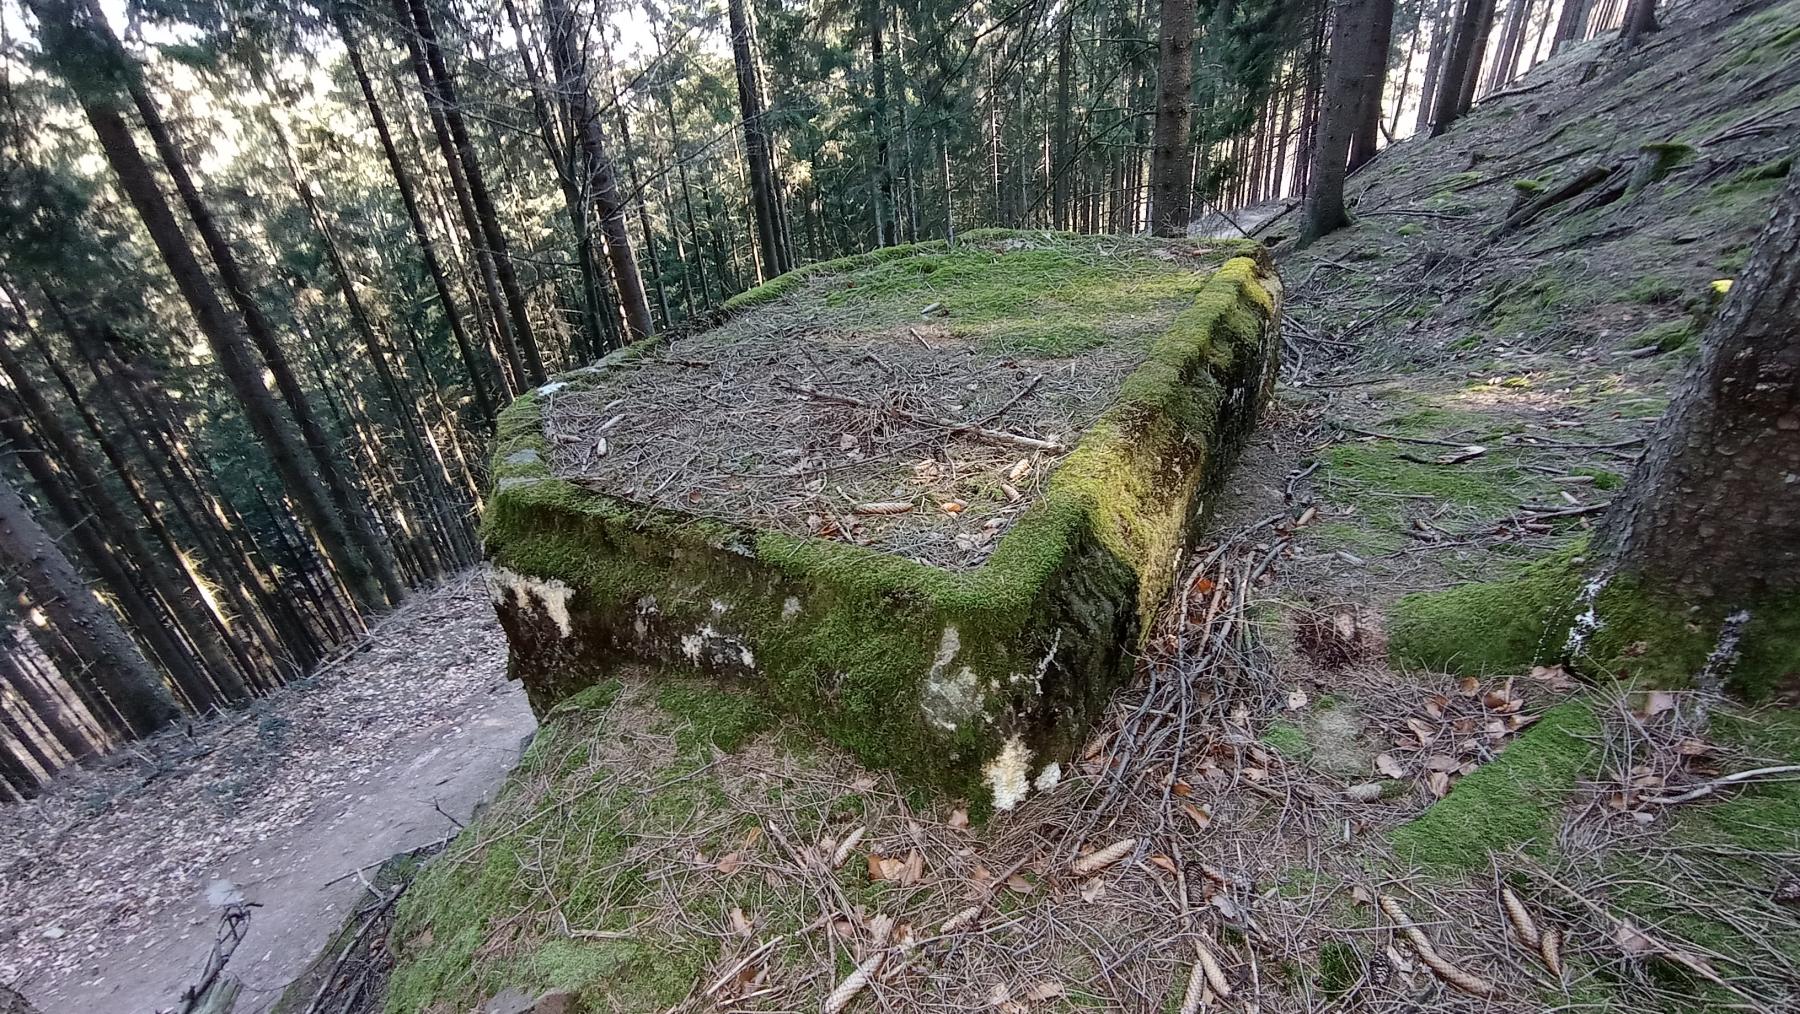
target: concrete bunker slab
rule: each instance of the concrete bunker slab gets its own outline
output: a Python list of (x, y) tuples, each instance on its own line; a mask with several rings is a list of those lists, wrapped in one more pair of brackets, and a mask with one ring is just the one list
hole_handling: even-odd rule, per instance
[(749, 682), (867, 762), (1002, 810), (1057, 782), (1087, 729), (1131, 671), (1131, 656), (1204, 516), (1208, 498), (1255, 421), (1274, 379), (1280, 287), (1258, 245), (988, 231), (809, 266), (734, 298), (720, 324), (699, 333), (630, 347), (523, 396), (503, 414), (483, 532), (495, 602), (512, 649), (512, 668), (540, 713), (632, 662), (646, 661)]

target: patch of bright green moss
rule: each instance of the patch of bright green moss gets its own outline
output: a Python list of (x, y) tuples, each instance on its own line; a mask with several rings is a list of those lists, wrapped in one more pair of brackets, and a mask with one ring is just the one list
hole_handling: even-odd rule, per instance
[(1643, 348), (1653, 346), (1663, 353), (1673, 352), (1695, 347), (1699, 327), (1691, 317), (1677, 320), (1665, 321), (1649, 326), (1635, 336), (1631, 343), (1634, 348)]
[(1260, 738), (1264, 744), (1290, 759), (1303, 760), (1309, 751), (1309, 744), (1305, 733), (1299, 726), (1286, 722), (1276, 722), (1269, 726)]
[(1654, 305), (1673, 303), (1680, 299), (1682, 292), (1681, 286), (1672, 280), (1654, 275), (1646, 275), (1639, 278), (1623, 292), (1622, 296), (1626, 301)]
[(1481, 511), (1505, 508), (1518, 502), (1517, 489), (1524, 475), (1510, 463), (1483, 458), (1463, 464), (1442, 466), (1407, 460), (1401, 454), (1418, 455), (1417, 450), (1387, 442), (1359, 442), (1335, 445), (1327, 454), (1325, 475), (1331, 482), (1328, 495), (1333, 503), (1353, 506), (1375, 526), (1393, 534), (1403, 526), (1403, 505), (1409, 500), (1441, 502)]
[(1403, 859), (1438, 874), (1468, 873), (1487, 866), (1491, 856), (1521, 846), (1538, 851), (1548, 845), (1562, 817), (1562, 803), (1591, 766), (1601, 726), (1588, 703), (1572, 700), (1551, 708), (1501, 752), (1500, 756), (1456, 783), (1449, 795), (1392, 833), (1392, 840)]

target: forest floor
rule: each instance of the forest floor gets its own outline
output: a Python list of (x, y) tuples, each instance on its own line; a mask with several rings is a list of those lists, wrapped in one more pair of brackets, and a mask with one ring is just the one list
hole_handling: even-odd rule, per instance
[[(1439, 670), (1393, 662), (1385, 634), (1407, 595), (1513, 576), (1554, 553), (1576, 555), (1693, 356), (1721, 280), (1741, 269), (1800, 131), (1800, 1), (1681, 6), (1658, 37), (1627, 55), (1610, 39), (1577, 46), (1483, 105), (1444, 137), (1394, 145), (1348, 187), (1356, 224), (1299, 253), (1276, 244), (1288, 293), (1282, 390), (1220, 500), (1212, 545), (1190, 568), (1145, 652), (1141, 674), (1054, 788), (982, 823), (960, 802), (911, 793), (767, 709), (752, 689), (629, 671), (558, 708), (495, 806), (427, 868), (400, 903), (391, 939), (398, 963), (384, 1003), (395, 1014), (466, 1011), (503, 992), (574, 989), (597, 1011), (884, 1010), (1602, 1011), (1793, 1010), (1800, 987), (1800, 782), (1716, 783), (1730, 773), (1800, 762), (1800, 712), (1632, 683), (1630, 671), (1576, 672), (1523, 659), (1459, 658)], [(1675, 171), (1641, 190), (1620, 187), (1644, 144), (1684, 144)], [(1514, 213), (1597, 165), (1612, 168), (1605, 184), (1507, 226)], [(1507, 609), (1472, 623), (1516, 623)]]
[(377, 625), (366, 640), (315, 675), (239, 712), (136, 744), (102, 767), (69, 773), (33, 802), (0, 808), (0, 982), (20, 990), (46, 1014), (141, 1014), (174, 1008), (183, 989), (199, 980), (225, 907), (249, 905), (248, 931), (228, 967), (245, 986), (237, 1011), (265, 1011), (341, 925), (374, 866), (397, 853), (438, 842), (464, 822), (511, 769), (535, 724), (517, 684), (504, 679), (505, 646), (482, 580), (468, 574), (416, 597)]

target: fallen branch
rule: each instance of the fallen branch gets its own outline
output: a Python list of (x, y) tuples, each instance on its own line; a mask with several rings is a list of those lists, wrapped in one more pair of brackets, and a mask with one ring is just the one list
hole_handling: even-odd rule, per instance
[(944, 429), (954, 433), (974, 436), (988, 441), (1016, 445), (1038, 450), (1058, 452), (1066, 449), (1059, 441), (1041, 439), (988, 428), (975, 423), (943, 419), (892, 407), (877, 406), (857, 398), (825, 392), (799, 384), (783, 381), (781, 386), (810, 398), (875, 411), (916, 423)]
[(1604, 182), (1613, 174), (1613, 168), (1605, 166), (1592, 166), (1566, 183), (1540, 196), (1512, 213), (1503, 221), (1494, 234), (1499, 235), (1529, 223), (1556, 205), (1571, 199)]
[(1662, 805), (1669, 805), (1688, 801), (1710, 795), (1720, 788), (1779, 775), (1800, 773), (1800, 765), (1784, 765), (1740, 771), (1699, 785), (1678, 794), (1639, 798), (1641, 802)]

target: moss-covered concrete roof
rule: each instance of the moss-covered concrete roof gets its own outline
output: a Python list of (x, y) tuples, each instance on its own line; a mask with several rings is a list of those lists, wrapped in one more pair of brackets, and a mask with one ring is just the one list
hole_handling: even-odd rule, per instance
[(922, 244), (814, 266), (744, 294), (720, 325), (617, 357), (603, 370), (561, 378), (538, 392), (554, 474), (628, 501), (764, 529), (861, 544), (942, 567), (977, 566), (1040, 493), (1049, 473), (1111, 404), (1125, 378), (1148, 358), (1153, 342), (1241, 244), (990, 231), (963, 238), (954, 246)]

